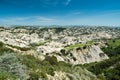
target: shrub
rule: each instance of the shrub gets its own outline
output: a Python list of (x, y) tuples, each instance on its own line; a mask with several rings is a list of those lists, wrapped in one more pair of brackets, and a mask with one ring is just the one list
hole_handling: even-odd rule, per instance
[(74, 56), (73, 59), (75, 62), (77, 60)]
[(70, 56), (73, 57), (73, 55), (74, 54), (70, 53)]
[(29, 68), (35, 69), (34, 70), (39, 68), (41, 61), (34, 57), (35, 56), (27, 55), (22, 55), (24, 56), (20, 56), (21, 62)]
[(77, 51), (82, 49), (79, 47), (75, 49), (77, 50)]
[(37, 47), (35, 46), (40, 46), (45, 44), (45, 42), (41, 43), (32, 43), (28, 46)]
[(45, 72), (34, 72), (36, 71), (32, 72), (28, 75), (30, 76), (29, 80), (47, 80), (47, 76)]
[(65, 54), (65, 49), (61, 49), (60, 52), (63, 54)]
[(16, 54), (10, 53), (12, 54), (7, 53), (1, 56), (0, 57), (0, 71), (3, 72), (7, 72), (15, 76), (16, 78), (25, 79), (26, 75), (26, 67), (20, 63), (19, 64), (18, 58), (14, 55)]
[(5, 44), (1, 42), (0, 43), (0, 55), (2, 55), (6, 52), (10, 52), (8, 53), (15, 52), (13, 50), (6, 47), (5, 48)]
[(86, 49), (87, 48), (86, 44), (84, 47), (83, 45), (83, 49)]
[(52, 56), (46, 56), (45, 60), (47, 61), (52, 65), (57, 65), (58, 63), (57, 58), (54, 56), (50, 57)]
[(7, 72), (0, 72), (0, 80), (15, 80), (15, 76), (14, 76), (11, 74)]
[(0, 50), (0, 56), (6, 53), (10, 53), (14, 52), (14, 51), (8, 48), (4, 48)]
[(47, 73), (51, 75), (52, 76), (54, 76), (55, 72), (54, 74), (55, 68), (53, 68), (52, 66), (47, 69)]
[(1, 41), (0, 44), (0, 49), (3, 48), (4, 45)]

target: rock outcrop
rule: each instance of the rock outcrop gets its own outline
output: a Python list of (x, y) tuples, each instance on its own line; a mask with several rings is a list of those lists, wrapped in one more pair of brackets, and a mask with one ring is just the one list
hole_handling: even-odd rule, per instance
[(76, 59), (76, 61), (70, 61), (74, 64), (82, 64), (86, 63), (95, 62), (101, 61), (109, 58), (99, 47), (95, 45), (90, 45), (92, 46), (89, 46), (84, 49), (83, 48), (79, 50), (75, 49), (74, 49), (70, 52), (74, 54), (73, 55)]
[(48, 55), (53, 56), (54, 55), (57, 59), (59, 61), (63, 61), (68, 62), (74, 64), (82, 64), (94, 62), (98, 62), (106, 59), (110, 59), (109, 58), (97, 45), (90, 45), (92, 46), (88, 46), (85, 48), (80, 48), (78, 49), (76, 48), (70, 51), (65, 53), (64, 55), (63, 53), (56, 55), (58, 54), (50, 54)]

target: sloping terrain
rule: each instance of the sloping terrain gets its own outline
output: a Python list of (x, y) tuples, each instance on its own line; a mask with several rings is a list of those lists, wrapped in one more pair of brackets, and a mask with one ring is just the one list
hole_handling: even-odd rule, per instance
[(120, 39), (115, 39), (111, 40), (108, 40), (106, 45), (108, 46), (106, 47), (104, 47), (102, 48), (104, 52), (108, 54), (110, 58), (107, 60), (102, 61), (97, 63), (93, 63), (87, 64), (85, 66), (88, 70), (94, 73), (99, 76), (103, 76), (104, 78), (104, 80), (120, 80), (120, 51), (119, 53), (120, 49), (120, 46), (119, 48), (120, 44), (120, 42), (119, 44)]
[[(92, 27), (82, 27), (76, 28), (78, 27), (70, 28), (42, 28), (22, 27), (18, 27), (16, 28), (0, 28), (0, 79), (5, 80), (42, 80), (40, 79), (47, 80), (119, 80), (119, 68), (120, 59), (119, 52), (120, 48), (119, 39), (112, 39), (119, 36), (119, 29), (117, 28), (111, 28), (105, 27), (107, 28), (101, 27), (96, 28)], [(111, 75), (115, 75), (111, 77), (110, 78)]]

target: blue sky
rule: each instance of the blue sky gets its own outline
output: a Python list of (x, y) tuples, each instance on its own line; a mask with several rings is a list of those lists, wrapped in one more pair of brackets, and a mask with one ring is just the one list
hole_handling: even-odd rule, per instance
[(0, 24), (3, 25), (101, 25), (120, 26), (120, 0), (0, 0)]

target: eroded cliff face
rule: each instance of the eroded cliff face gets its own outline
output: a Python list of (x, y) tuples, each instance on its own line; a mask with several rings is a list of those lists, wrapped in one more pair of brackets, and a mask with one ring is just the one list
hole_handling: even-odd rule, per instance
[(60, 54), (58, 55), (54, 54), (50, 54), (48, 55), (52, 56), (54, 55), (57, 59), (59, 61), (63, 61), (68, 62), (74, 64), (82, 64), (94, 62), (98, 62), (109, 58), (99, 47), (100, 46), (95, 45), (91, 45), (83, 48), (76, 48), (68, 52), (66, 52), (66, 56), (65, 54), (64, 56), (62, 52), (60, 56)]
[(70, 61), (74, 64), (81, 64), (93, 62), (101, 61), (109, 58), (99, 47), (95, 45), (90, 45), (92, 46), (87, 46), (84, 50), (83, 48), (79, 49), (74, 49), (70, 52), (74, 54), (73, 55), (76, 59), (76, 61)]

